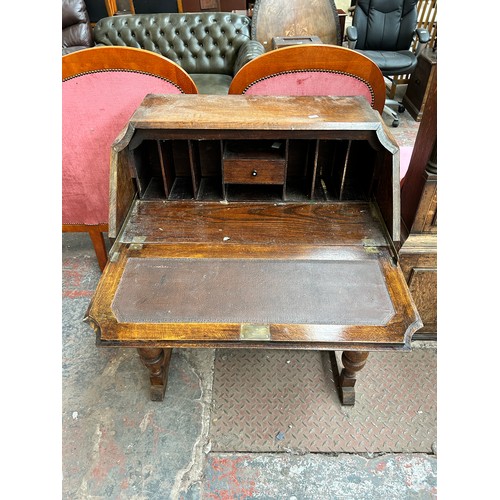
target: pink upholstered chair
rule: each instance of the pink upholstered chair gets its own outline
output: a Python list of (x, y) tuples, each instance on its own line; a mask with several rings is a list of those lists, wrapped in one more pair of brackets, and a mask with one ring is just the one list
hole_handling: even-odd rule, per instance
[(229, 89), (229, 94), (266, 95), (322, 95), (345, 96), (363, 96), (375, 110), (382, 114), (385, 100), (385, 83), (380, 69), (368, 58), (352, 50), (339, 46), (319, 44), (309, 44), (286, 47), (268, 52), (254, 59), (241, 68), (234, 78)]
[(150, 93), (159, 94), (185, 93), (190, 94), (198, 93), (194, 82), (184, 70), (168, 59), (149, 51), (125, 47), (96, 47), (75, 52), (62, 57), (62, 147), (62, 232), (88, 232), (92, 240), (101, 271), (107, 262), (107, 252), (103, 233), (108, 232), (109, 190), (109, 170), (111, 146), (145, 96)]

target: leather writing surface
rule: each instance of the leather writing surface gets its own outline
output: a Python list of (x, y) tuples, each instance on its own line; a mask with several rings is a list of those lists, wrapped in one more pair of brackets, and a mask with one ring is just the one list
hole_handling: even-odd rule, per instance
[(356, 260), (294, 260), (191, 258), (130, 258), (127, 263), (111, 308), (120, 323), (227, 323), (369, 325), (384, 325), (391, 319), (395, 312), (386, 287), (380, 266), (376, 259)]

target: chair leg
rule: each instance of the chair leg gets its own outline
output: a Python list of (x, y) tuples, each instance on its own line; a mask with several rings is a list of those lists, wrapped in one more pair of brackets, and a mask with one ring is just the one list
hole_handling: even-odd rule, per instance
[(399, 125), (399, 117), (397, 113), (387, 105), (385, 105), (384, 108), (384, 112), (385, 112), (390, 116), (391, 116), (393, 120), (391, 125), (393, 126), (391, 127), (398, 127)]
[(107, 251), (106, 247), (103, 233), (99, 229), (95, 227), (89, 227), (88, 232), (92, 241), (95, 252), (100, 269), (103, 271), (108, 259)]
[[(397, 128), (399, 125), (399, 113), (404, 113), (405, 109), (404, 105), (400, 102), (394, 99), (386, 99), (384, 107), (384, 111), (390, 115), (393, 119), (392, 126)], [(392, 109), (391, 106), (397, 107), (397, 110)]]

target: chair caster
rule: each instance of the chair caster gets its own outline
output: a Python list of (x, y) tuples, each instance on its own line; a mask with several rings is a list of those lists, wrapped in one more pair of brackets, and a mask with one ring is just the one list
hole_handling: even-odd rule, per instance
[(395, 118), (392, 123), (392, 127), (396, 128), (397, 127), (399, 126), (399, 119), (397, 118)]
[(404, 105), (400, 104), (399, 104), (398, 108), (398, 112), (400, 113), (404, 113), (406, 109)]

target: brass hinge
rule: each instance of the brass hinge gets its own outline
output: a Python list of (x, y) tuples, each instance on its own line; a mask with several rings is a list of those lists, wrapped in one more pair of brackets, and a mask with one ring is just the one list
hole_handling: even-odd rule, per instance
[(114, 251), (111, 255), (109, 259), (110, 262), (117, 262), (119, 260), (120, 252)]
[(371, 239), (363, 239), (363, 247), (366, 253), (379, 253), (379, 248), (376, 241)]
[(130, 251), (131, 250), (142, 250), (145, 240), (146, 242), (146, 237), (144, 236), (135, 236), (129, 246)]

